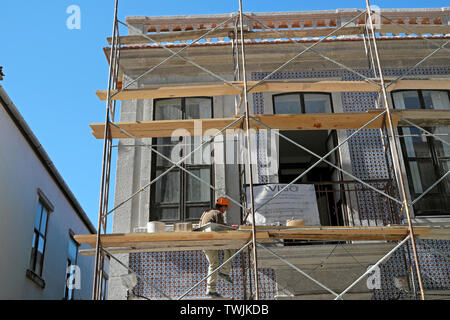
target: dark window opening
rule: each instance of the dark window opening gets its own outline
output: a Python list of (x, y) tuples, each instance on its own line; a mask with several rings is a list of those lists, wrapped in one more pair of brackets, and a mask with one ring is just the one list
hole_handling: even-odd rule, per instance
[[(296, 184), (314, 184), (321, 225), (345, 225), (341, 209), (344, 198), (338, 189), (340, 185), (332, 183), (341, 180), (341, 175), (337, 170), (326, 163), (322, 162), (304, 175)], [(333, 113), (331, 93), (287, 93), (273, 96), (274, 114)], [(279, 143), (279, 163), (278, 182), (287, 185), (305, 171), (319, 159), (294, 145), (280, 136)], [(337, 144), (337, 135), (335, 130), (295, 130), (279, 132), (317, 154), (323, 156), (333, 149)], [(339, 167), (339, 158), (338, 149), (325, 159)]]
[[(151, 188), (150, 211), (150, 220), (172, 223), (183, 221), (195, 221), (199, 220), (203, 212), (211, 207), (213, 195), (210, 185), (214, 185), (212, 165), (204, 160), (202, 156), (212, 150), (211, 145), (205, 145), (179, 165), (201, 179), (206, 181), (209, 185), (201, 182), (181, 169), (176, 167), (159, 179)], [(213, 118), (213, 109), (212, 98), (206, 97), (193, 98), (159, 99), (154, 101), (154, 120), (176, 120)], [(152, 144), (156, 150), (168, 158), (181, 160), (202, 143), (207, 137), (195, 136), (182, 136), (174, 138), (170, 137), (154, 138)], [(151, 176), (152, 181), (173, 166), (171, 162), (153, 152)]]
[(291, 114), (314, 113), (333, 113), (332, 109), (331, 94), (327, 93), (288, 93), (286, 94), (282, 94), (274, 95), (273, 98), (274, 114)]
[[(398, 129), (412, 201), (418, 197), (429, 188), (440, 178), (448, 172), (450, 167), (450, 147), (435, 137), (426, 134), (417, 128), (412, 127), (402, 127)], [(395, 109), (421, 109), (450, 110), (450, 91), (426, 90), (409, 90), (405, 91), (397, 91), (392, 93)], [(414, 206), (414, 211), (416, 216), (437, 215), (450, 215), (450, 177), (447, 177), (438, 184), (428, 193), (419, 200)], [(424, 129), (439, 136), (444, 141), (450, 142), (448, 127), (425, 127)]]

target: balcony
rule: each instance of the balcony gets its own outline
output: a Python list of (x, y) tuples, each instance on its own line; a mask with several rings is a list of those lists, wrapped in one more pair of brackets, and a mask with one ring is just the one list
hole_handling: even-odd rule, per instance
[[(356, 181), (339, 181), (337, 182), (318, 182), (312, 183), (315, 187), (319, 213), (322, 225), (327, 226), (384, 226), (403, 223), (400, 213), (400, 207), (391, 199), (361, 183)], [(394, 198), (396, 193), (395, 187), (392, 180), (388, 179), (364, 181), (374, 188)]]

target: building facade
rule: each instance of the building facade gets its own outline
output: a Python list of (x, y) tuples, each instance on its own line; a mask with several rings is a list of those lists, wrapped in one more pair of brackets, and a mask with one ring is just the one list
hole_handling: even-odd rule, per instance
[[(314, 185), (320, 226), (383, 226), (407, 223), (397, 204), (359, 183), (355, 177), (394, 197), (400, 197), (388, 145), (393, 141), (385, 140), (379, 129), (365, 129), (326, 158), (332, 163), (351, 173), (353, 178), (322, 162), (295, 184)], [(201, 184), (180, 168), (176, 168), (114, 213), (113, 233), (129, 233), (143, 227), (150, 221), (162, 221), (169, 225), (183, 221), (197, 222), (203, 211), (213, 206), (216, 198), (226, 195), (241, 200), (249, 174), (239, 174), (245, 166), (238, 165), (238, 135), (216, 136), (211, 148), (197, 153), (209, 154), (214, 150), (214, 162), (183, 160), (182, 167), (214, 186), (214, 191), (206, 184)], [(271, 72), (321, 38), (271, 39), (266, 40), (254, 39), (246, 41), (246, 62), (247, 78), (254, 83), (261, 80), (354, 81), (377, 77), (376, 71), (370, 63), (367, 40), (360, 35), (331, 37), (275, 73)], [(450, 75), (450, 60), (447, 51), (441, 50), (415, 68), (409, 69), (448, 40), (448, 32), (427, 33), (425, 40), (419, 35), (397, 32), (378, 35), (378, 43), (384, 78), (392, 80), (407, 73), (406, 79), (448, 79)], [(201, 251), (181, 252), (120, 254), (120, 258), (148, 281), (139, 283), (134, 292), (151, 299), (165, 298), (159, 290), (172, 297), (179, 296), (206, 275), (207, 263)], [(176, 42), (164, 43), (166, 49), (156, 44), (126, 45), (121, 49), (120, 65), (123, 72), (123, 85), (131, 84), (130, 89), (169, 85), (220, 82), (217, 78), (176, 57), (137, 81), (133, 80), (169, 56), (167, 48), (177, 52), (187, 44)], [(115, 204), (119, 204), (173, 165), (144, 146), (149, 145), (169, 158), (179, 151), (180, 142), (188, 147), (185, 154), (201, 143), (193, 138), (179, 138), (175, 133), (174, 138), (120, 139), (118, 151)], [(252, 114), (298, 114), (370, 112), (380, 107), (379, 94), (368, 92), (324, 92), (267, 92), (250, 94), (249, 105)], [(401, 172), (407, 185), (407, 197), (412, 202), (449, 171), (450, 149), (444, 142), (411, 126), (398, 128), (400, 151)], [(217, 118), (229, 118), (238, 115), (235, 96), (200, 96), (160, 99), (128, 100), (122, 102), (120, 122)], [(318, 159), (279, 137), (261, 131), (254, 136), (252, 153), (256, 160), (253, 170), (254, 184), (287, 184), (308, 169)], [(360, 244), (359, 253), (348, 253), (346, 262), (337, 258), (328, 265), (324, 261), (339, 248), (334, 244), (327, 243), (315, 246), (291, 246), (287, 252), (298, 257), (316, 256), (314, 261), (295, 260), (336, 291), (344, 289), (382, 255), (382, 244)], [(337, 27), (355, 27), (364, 24), (364, 20), (351, 21), (358, 10), (338, 10), (334, 11), (253, 14), (245, 18), (249, 30), (264, 29), (263, 22), (274, 29)], [(260, 274), (262, 298), (322, 298), (321, 290), (262, 254)], [(168, 32), (211, 29), (230, 15), (216, 16), (128, 17), (129, 34), (161, 35)], [(185, 56), (228, 81), (236, 80), (232, 40), (226, 37), (197, 42), (184, 52)], [(409, 274), (411, 264), (410, 247), (406, 248), (380, 267), (379, 286), (372, 286), (362, 283), (351, 292), (355, 298), (396, 299), (404, 295), (393, 280)], [(449, 262), (439, 253), (449, 250), (449, 240), (420, 240), (418, 247), (426, 290), (450, 290)], [(448, 224), (450, 217), (450, 180), (447, 176), (413, 206), (413, 222)], [(422, 109), (450, 110), (450, 90), (414, 89), (389, 92), (390, 105), (397, 110)], [(322, 156), (344, 141), (354, 130), (301, 130), (280, 132), (293, 141)], [(450, 22), (450, 8), (381, 10), (383, 14), (409, 27), (420, 25), (448, 26)], [(234, 286), (222, 283), (219, 292), (230, 298), (243, 299), (249, 287), (248, 258), (242, 256), (234, 261)], [(129, 295), (119, 282), (112, 279), (108, 291), (111, 299), (124, 299)], [(240, 224), (243, 214), (238, 206), (231, 206), (227, 218), (229, 223)], [(425, 127), (448, 143), (448, 126)], [(200, 286), (189, 295), (201, 299), (205, 294), (205, 287)], [(113, 266), (110, 274), (118, 275), (124, 270)], [(227, 161), (230, 151), (234, 152), (234, 161)], [(334, 59), (339, 65), (320, 55)], [(357, 72), (346, 69), (342, 65), (350, 67)]]
[(0, 299), (29, 300), (56, 300), (67, 299), (86, 300), (92, 297), (92, 272), (94, 265), (92, 260), (79, 254), (80, 245), (72, 238), (77, 234), (94, 234), (96, 230), (67, 185), (3, 88), (0, 86), (0, 211), (2, 221), (0, 225), (0, 253), (2, 257), (0, 261)]

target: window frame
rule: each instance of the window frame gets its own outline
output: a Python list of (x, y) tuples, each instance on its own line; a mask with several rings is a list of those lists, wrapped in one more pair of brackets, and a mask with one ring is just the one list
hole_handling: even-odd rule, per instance
[[(435, 146), (436, 140), (431, 136), (426, 136), (426, 144), (430, 155), (429, 157), (419, 156), (412, 157), (408, 155), (407, 150), (406, 143), (404, 138), (399, 138), (403, 163), (408, 181), (409, 193), (417, 197), (422, 193), (416, 193), (414, 187), (414, 181), (410, 165), (409, 163), (414, 161), (417, 163), (427, 161), (431, 161), (432, 167), (437, 180), (445, 174), (442, 169), (440, 162), (443, 160), (450, 160), (450, 157), (439, 156)], [(415, 109), (398, 109), (395, 104), (394, 94), (404, 92), (416, 92), (418, 96), (420, 106), (421, 107), (415, 110), (435, 110), (437, 109), (430, 109), (426, 108), (426, 104), (423, 95), (423, 91), (447, 92), (450, 102), (450, 90), (428, 89), (407, 89), (403, 90), (395, 90), (391, 92), (391, 98), (394, 111), (395, 110), (413, 110)], [(443, 203), (443, 212), (437, 212), (433, 208), (433, 212), (427, 213), (420, 213), (415, 207), (415, 215), (418, 217), (430, 217), (435, 216), (444, 217), (450, 215), (450, 208)], [(444, 197), (447, 193), (446, 188), (441, 182), (434, 188), (437, 188), (439, 197)], [(402, 136), (405, 134), (403, 128), (399, 127), (397, 131)], [(424, 127), (425, 130), (431, 132), (433, 127)], [(427, 195), (433, 194), (430, 191)]]
[[(48, 229), (50, 217), (54, 209), (53, 205), (45, 195), (39, 187), (37, 190), (37, 200), (35, 209), (34, 213), (33, 228), (32, 238), (33, 236), (35, 238), (32, 244), (29, 257), (28, 267), (26, 271), (26, 277), (43, 289), (45, 288), (46, 283), (43, 278), (44, 264), (46, 252), (48, 236)], [(44, 242), (42, 256), (39, 267), (40, 269), (38, 273), (36, 268), (37, 264), (37, 260), (39, 240), (41, 236), (43, 236)], [(45, 228), (45, 233), (46, 234), (42, 235), (41, 230), (42, 214), (45, 207), (47, 214)], [(39, 230), (36, 229), (37, 210), (40, 206), (40, 211)]]
[[(149, 221), (159, 221), (167, 223), (188, 222), (198, 221), (200, 218), (187, 218), (187, 208), (207, 204), (207, 202), (193, 202), (188, 204), (186, 198), (188, 174), (176, 166), (171, 172), (177, 172), (179, 184), (179, 200), (176, 205), (160, 203), (156, 203), (156, 182), (150, 189)], [(197, 96), (195, 97), (188, 97), (166, 98), (153, 99), (152, 119), (155, 121), (156, 111), (156, 106), (159, 101), (179, 99), (181, 100), (181, 110), (182, 118), (179, 120), (186, 120), (186, 99), (207, 99), (210, 101), (211, 115), (212, 120), (214, 117), (214, 101), (213, 97), (203, 96)], [(209, 168), (210, 172), (210, 184), (214, 185), (215, 170), (213, 164), (185, 164), (184, 162), (180, 164), (186, 170)], [(154, 215), (157, 208), (178, 208), (177, 219), (162, 219), (162, 217)], [(159, 156), (152, 152), (151, 159), (151, 180), (156, 179), (156, 172), (160, 170), (164, 172), (173, 165), (169, 164), (168, 166), (157, 166), (157, 159)], [(208, 187), (210, 194), (210, 200), (207, 206), (212, 206), (214, 195), (214, 191)], [(151, 144), (153, 148), (158, 148), (157, 139), (159, 138), (151, 138)]]
[(109, 279), (109, 275), (103, 270), (102, 275), (102, 279), (101, 284), (102, 288), (102, 292), (100, 300), (107, 300), (107, 291)]
[[(49, 219), (52, 211), (53, 211), (52, 207), (47, 198), (42, 196), (41, 192), (38, 192), (38, 206), (41, 206), (40, 215), (39, 230), (36, 229), (36, 215), (34, 220), (35, 222), (33, 228), (33, 236), (35, 239), (31, 249), (31, 253), (29, 269), (31, 271), (38, 276), (42, 277), (47, 244), (48, 229)], [(43, 248), (42, 257), (39, 268), (41, 269), (37, 273), (37, 259), (39, 240), (41, 236), (44, 240)], [(41, 227), (43, 212), (45, 208), (47, 214), (45, 225), (45, 234), (42, 234), (42, 225)], [(33, 253), (33, 248), (35, 250)]]
[[(332, 93), (328, 92), (295, 92), (289, 92), (277, 94), (273, 94), (272, 97), (273, 115), (281, 114), (285, 113), (276, 113), (276, 105), (275, 101), (276, 97), (288, 95), (299, 95), (300, 99), (300, 103), (301, 113), (299, 114), (316, 114), (314, 113), (305, 113), (306, 109), (305, 101), (304, 96), (307, 95), (324, 95), (328, 96), (330, 105), (330, 112), (329, 114), (333, 114), (334, 112), (333, 98)], [(328, 130), (328, 136), (326, 140), (326, 144), (331, 138), (334, 145), (337, 146), (338, 142), (337, 131), (333, 129), (334, 130)], [(339, 148), (329, 156), (329, 159), (332, 155), (335, 157), (335, 161), (339, 162)], [(328, 166), (329, 173), (333, 172), (334, 168)], [(280, 175), (281, 169), (281, 165), (277, 174)], [(327, 114), (329, 113), (315, 113), (318, 114)]]
[[(334, 113), (334, 108), (333, 104), (332, 93), (328, 92), (297, 92), (293, 91), (295, 92), (289, 92), (277, 94), (273, 94), (272, 97), (273, 115), (280, 114), (284, 114), (282, 113), (277, 113), (276, 110), (276, 106), (275, 101), (276, 97), (280, 96), (289, 95), (299, 95), (300, 97), (300, 103), (301, 113), (298, 114), (315, 114), (313, 113), (305, 113), (306, 108), (304, 96), (308, 94), (315, 95), (313, 94), (320, 95), (327, 95), (329, 98), (331, 112), (330, 113)], [(328, 114), (328, 113), (318, 113), (321, 114)]]

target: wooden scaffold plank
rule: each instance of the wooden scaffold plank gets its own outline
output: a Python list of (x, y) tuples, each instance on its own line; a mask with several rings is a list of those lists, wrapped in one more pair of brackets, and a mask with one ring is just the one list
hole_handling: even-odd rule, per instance
[[(293, 114), (263, 115), (253, 115), (257, 119), (273, 129), (284, 130), (330, 130), (359, 129), (383, 111), (369, 111), (371, 112), (349, 113), (311, 114)], [(137, 138), (213, 135), (237, 119), (233, 118), (214, 118), (212, 119), (182, 120), (170, 120), (127, 122), (119, 122), (115, 124), (128, 133)], [(420, 126), (450, 126), (450, 110), (402, 110), (394, 112)], [(93, 135), (98, 139), (103, 139), (104, 131), (104, 123), (90, 124)], [(111, 130), (112, 138), (116, 139), (127, 138), (131, 138), (127, 134), (112, 125)], [(365, 128), (370, 129), (380, 129), (385, 119), (381, 116)], [(397, 117), (393, 116), (393, 124), (396, 126), (409, 126), (406, 122)], [(266, 129), (266, 127), (256, 121), (252, 120), (251, 127), (255, 130)], [(240, 128), (240, 122), (236, 122), (233, 126), (230, 126), (229, 130), (235, 130)], [(227, 131), (225, 134), (234, 132)]]
[[(173, 232), (151, 233), (117, 234), (101, 235), (101, 246), (106, 249), (111, 248), (117, 253), (130, 252), (201, 250), (205, 248), (238, 248), (248, 242), (251, 236), (250, 226), (241, 226), (240, 230), (232, 231), (206, 232)], [(289, 228), (257, 229), (256, 238), (258, 242), (270, 242), (282, 239), (311, 240), (320, 240), (325, 241), (332, 240), (355, 241), (359, 240), (374, 241), (395, 241), (404, 239), (409, 233), (407, 226), (388, 226), (386, 227), (315, 227)], [(96, 241), (96, 235), (75, 235), (75, 240), (81, 244), (87, 244), (95, 249)], [(427, 235), (430, 231), (429, 227), (415, 227), (415, 235)], [(92, 255), (92, 250), (84, 250), (85, 255)]]
[[(188, 84), (178, 85), (170, 85), (148, 86), (144, 88), (136, 89), (127, 89), (119, 92), (114, 90), (112, 93), (114, 100), (152, 99), (161, 98), (190, 97), (205, 96), (240, 95), (245, 85), (241, 82), (232, 82), (239, 90), (227, 83)], [(382, 88), (376, 84), (364, 81), (307, 81), (289, 80), (277, 81), (271, 80), (260, 83), (251, 90), (250, 93), (271, 92), (276, 92), (280, 93), (287, 92), (379, 92)], [(416, 90), (420, 89), (425, 90), (431, 89), (438, 90), (450, 90), (450, 79), (435, 79), (431, 80), (400, 80), (388, 87), (388, 91), (399, 90)], [(96, 93), (100, 100), (104, 101), (107, 97), (107, 90), (98, 90)], [(258, 83), (257, 81), (248, 81), (248, 88), (252, 87)]]

